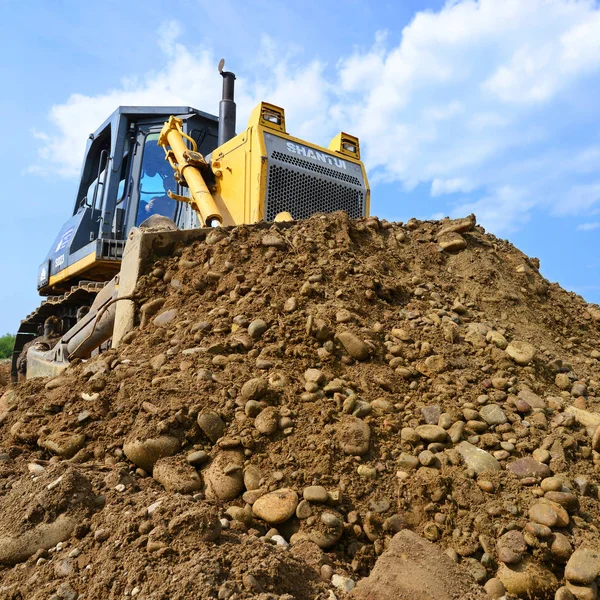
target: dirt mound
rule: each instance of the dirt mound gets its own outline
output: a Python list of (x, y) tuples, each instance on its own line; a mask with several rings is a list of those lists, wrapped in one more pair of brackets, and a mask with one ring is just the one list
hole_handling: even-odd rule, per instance
[[(248, 226), (212, 231), (205, 241), (177, 248), (168, 256), (157, 256), (136, 289), (140, 323), (119, 348), (73, 366), (53, 381), (33, 380), (8, 389), (0, 401), (0, 500), (10, 513), (19, 495), (18, 521), (0, 521), (0, 540), (17, 539), (61, 518), (76, 521), (68, 537), (40, 547), (18, 564), (2, 558), (0, 594), (10, 598), (182, 598), (343, 599), (358, 580), (384, 570), (386, 551), (395, 533), (408, 529), (444, 550), (470, 580), (484, 586), (492, 597), (552, 598), (559, 585), (591, 595), (600, 564), (578, 549), (597, 550), (599, 518), (597, 478), (599, 460), (600, 310), (542, 278), (538, 262), (476, 226), (474, 217), (457, 221), (390, 223), (371, 218), (354, 221), (339, 213), (270, 229)], [(39, 494), (61, 476), (86, 492), (39, 511)], [(428, 570), (437, 559), (426, 553), (411, 568)], [(465, 577), (446, 593), (459, 597), (469, 585)]]

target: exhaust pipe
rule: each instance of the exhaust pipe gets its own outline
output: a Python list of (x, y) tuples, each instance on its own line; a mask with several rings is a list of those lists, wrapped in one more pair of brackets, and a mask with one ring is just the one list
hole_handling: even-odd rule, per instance
[(220, 73), (223, 78), (222, 99), (219, 104), (218, 144), (219, 147), (226, 142), (235, 136), (236, 120), (236, 105), (234, 101), (234, 82), (236, 78), (234, 72), (223, 71), (224, 63), (224, 59), (220, 60), (218, 68)]

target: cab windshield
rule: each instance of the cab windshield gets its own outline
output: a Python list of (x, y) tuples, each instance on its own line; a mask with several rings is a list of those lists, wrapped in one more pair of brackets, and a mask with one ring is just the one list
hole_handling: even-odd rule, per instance
[(159, 133), (149, 133), (145, 139), (143, 153), (141, 173), (139, 184), (139, 204), (136, 222), (137, 226), (152, 215), (158, 214), (174, 220), (177, 206), (177, 202), (167, 196), (167, 191), (176, 189), (176, 184), (171, 166), (165, 159), (164, 151), (158, 144)]

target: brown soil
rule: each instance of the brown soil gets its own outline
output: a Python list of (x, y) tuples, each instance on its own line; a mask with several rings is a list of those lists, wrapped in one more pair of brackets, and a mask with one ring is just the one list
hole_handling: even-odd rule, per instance
[[(534, 453), (578, 500), (564, 533), (574, 548), (597, 540), (600, 514), (596, 484), (599, 458), (588, 430), (567, 413), (570, 406), (595, 412), (600, 388), (600, 310), (542, 278), (536, 261), (466, 220), (459, 233), (439, 234), (450, 222), (385, 223), (374, 218), (352, 221), (338, 213), (268, 230), (245, 226), (223, 231), (155, 260), (139, 283), (137, 295), (143, 327), (138, 326), (121, 347), (72, 366), (54, 381), (32, 380), (8, 389), (0, 402), (0, 561), (6, 544), (22, 544), (62, 516), (76, 524), (62, 542), (49, 546), (36, 538), (39, 549), (27, 559), (0, 567), (0, 598), (188, 598), (345, 599), (332, 573), (356, 580), (367, 577), (397, 531), (407, 528), (450, 551), (466, 581), (493, 579), (499, 566), (495, 541), (509, 530), (525, 530), (530, 506), (545, 494), (538, 475), (519, 478), (504, 467)], [(299, 495), (315, 484), (330, 492), (326, 504), (310, 501), (307, 513), (270, 525), (252, 514), (251, 504), (262, 494), (289, 487)], [(131, 461), (127, 444), (167, 438), (179, 460), (162, 459), (160, 483)], [(563, 582), (564, 562), (551, 550), (552, 536), (529, 538), (525, 554)], [(479, 474), (464, 463), (456, 446), (462, 439), (498, 457), (501, 471)], [(537, 352), (525, 365), (518, 365), (503, 348), (501, 339), (531, 343)], [(453, 436), (434, 441), (414, 433), (424, 423), (438, 423)], [(497, 403), (507, 422), (487, 424), (479, 410)], [(198, 426), (198, 416), (217, 412), (216, 434)], [(195, 469), (203, 480), (178, 493), (182, 476), (194, 483)], [(466, 241), (465, 249), (443, 250), (457, 236)], [(207, 454), (189, 466), (184, 458), (200, 450)], [(221, 520), (222, 531), (211, 540), (205, 534)], [(428, 598), (391, 591), (389, 598)], [(272, 535), (281, 535), (291, 546), (276, 545)], [(232, 484), (230, 496), (213, 491)]]

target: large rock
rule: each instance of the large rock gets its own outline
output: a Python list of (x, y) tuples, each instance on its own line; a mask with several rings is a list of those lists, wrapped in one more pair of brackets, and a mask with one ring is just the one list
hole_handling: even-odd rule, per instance
[(277, 524), (285, 522), (294, 515), (298, 502), (298, 494), (293, 490), (285, 488), (261, 496), (252, 506), (252, 511), (254, 515), (270, 524)]
[(535, 357), (536, 351), (535, 347), (531, 344), (527, 342), (514, 340), (508, 345), (505, 351), (514, 361), (516, 363), (521, 366), (527, 366), (533, 359)]
[(487, 596), (481, 587), (477, 586), (462, 567), (455, 562), (437, 546), (427, 541), (409, 530), (403, 530), (393, 537), (387, 550), (380, 556), (368, 577), (360, 581), (349, 595), (351, 600), (455, 600), (459, 599), (484, 600)]
[(509, 565), (501, 563), (496, 576), (500, 579), (507, 592), (521, 598), (531, 600), (550, 600), (558, 587), (558, 582), (556, 576), (548, 569), (540, 565), (531, 558), (526, 558), (516, 565)]
[(180, 441), (174, 436), (163, 435), (156, 438), (144, 439), (137, 439), (125, 443), (123, 449), (125, 456), (131, 461), (139, 467), (150, 473), (153, 469), (154, 465), (159, 459), (176, 454), (180, 448)]
[(206, 497), (210, 500), (227, 501), (236, 498), (242, 491), (244, 486), (242, 469), (244, 461), (244, 457), (242, 452), (238, 450), (226, 450), (218, 453), (208, 467), (203, 471), (203, 475), (206, 488)]
[(457, 448), (468, 468), (473, 469), (478, 474), (488, 471), (494, 472), (501, 470), (501, 466), (497, 459), (487, 452), (465, 441), (464, 441), (457, 445)]
[(591, 584), (600, 574), (600, 553), (595, 550), (582, 548), (578, 548), (571, 556), (567, 563), (565, 570), (565, 577), (570, 583), (579, 584)]

